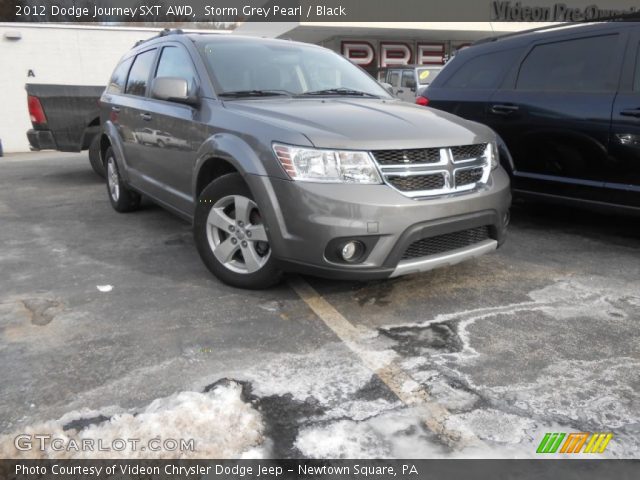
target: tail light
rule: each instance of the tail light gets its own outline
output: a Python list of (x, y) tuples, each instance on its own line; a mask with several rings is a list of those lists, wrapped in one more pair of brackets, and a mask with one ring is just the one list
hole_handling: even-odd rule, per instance
[(28, 96), (28, 107), (31, 121), (34, 126), (48, 123), (43, 109), (39, 99), (34, 96)]
[(429, 102), (429, 100), (427, 97), (421, 96), (417, 96), (416, 99), (415, 103), (422, 106), (428, 106)]

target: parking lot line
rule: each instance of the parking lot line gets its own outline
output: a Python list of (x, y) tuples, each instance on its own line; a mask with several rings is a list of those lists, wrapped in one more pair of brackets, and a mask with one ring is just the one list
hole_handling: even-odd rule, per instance
[(356, 327), (348, 320), (307, 282), (299, 276), (292, 276), (288, 282), (290, 286), (307, 305), (340, 339), (362, 362), (369, 369), (406, 405), (418, 409), (422, 420), (426, 427), (437, 435), (443, 442), (452, 447), (460, 448), (479, 443), (478, 439), (472, 433), (453, 430), (446, 425), (451, 413), (442, 405), (432, 400), (428, 392), (416, 381), (394, 360), (390, 360), (379, 352), (369, 348), (364, 344), (363, 339), (371, 337), (370, 332)]

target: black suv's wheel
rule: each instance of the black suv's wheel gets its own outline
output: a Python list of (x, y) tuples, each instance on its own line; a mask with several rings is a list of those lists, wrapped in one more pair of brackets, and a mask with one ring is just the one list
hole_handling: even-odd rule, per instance
[(95, 173), (99, 175), (100, 177), (105, 178), (106, 173), (104, 164), (101, 157), (100, 146), (100, 135), (96, 135), (96, 136), (91, 143), (88, 150), (88, 153), (90, 164)]
[(207, 186), (199, 197), (194, 220), (194, 237), (199, 254), (207, 267), (214, 275), (227, 284), (241, 288), (260, 289), (269, 287), (279, 282), (281, 273), (272, 256), (264, 222), (259, 209), (248, 187), (237, 172), (220, 177)]
[(117, 211), (122, 213), (135, 210), (139, 207), (141, 200), (140, 194), (128, 188), (123, 181), (119, 173), (113, 150), (110, 146), (105, 153), (107, 188), (112, 207)]

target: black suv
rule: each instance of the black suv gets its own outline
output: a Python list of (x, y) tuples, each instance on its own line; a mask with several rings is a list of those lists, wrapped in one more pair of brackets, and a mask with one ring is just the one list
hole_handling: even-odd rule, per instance
[(429, 105), (490, 126), (504, 139), (513, 157), (511, 172), (515, 192), (536, 197), (618, 207), (640, 213), (640, 22), (608, 22), (583, 25), (564, 25), (484, 40), (462, 51), (451, 60), (418, 100)]

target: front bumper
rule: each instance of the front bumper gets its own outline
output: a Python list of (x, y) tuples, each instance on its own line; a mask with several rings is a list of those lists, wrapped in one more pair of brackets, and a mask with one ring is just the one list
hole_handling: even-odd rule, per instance
[(39, 130), (29, 129), (27, 133), (28, 140), (33, 151), (34, 150), (42, 150), (51, 149), (56, 150), (57, 146), (52, 133), (50, 130)]
[[(268, 233), (273, 254), (285, 270), (332, 278), (366, 280), (391, 277), (428, 270), (444, 265), (453, 264), (495, 249), (504, 241), (511, 198), (508, 174), (501, 168), (494, 170), (488, 183), (475, 192), (417, 200), (409, 198), (385, 185), (360, 185), (305, 183), (248, 174), (246, 178), (269, 228)], [(484, 226), (489, 228), (489, 238), (473, 245), (419, 258), (402, 259), (409, 245), (418, 240)], [(327, 246), (339, 239), (357, 238), (364, 240), (369, 248), (365, 260), (357, 264), (344, 263), (327, 254)]]

